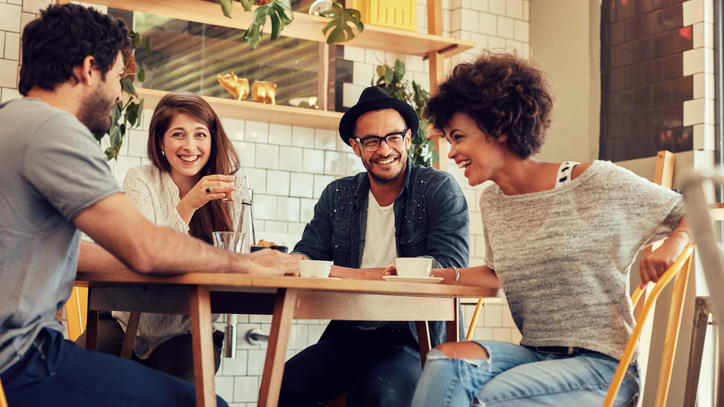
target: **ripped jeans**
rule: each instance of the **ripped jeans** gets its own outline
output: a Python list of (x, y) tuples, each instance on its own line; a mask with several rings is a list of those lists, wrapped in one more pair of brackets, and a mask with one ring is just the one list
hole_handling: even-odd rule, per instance
[[(617, 360), (597, 352), (584, 352), (574, 356), (560, 356), (541, 353), (522, 346), (497, 341), (475, 341), (485, 349), (490, 357), (476, 360), (452, 359), (436, 349), (430, 351), (412, 402), (412, 407), (489, 406), (601, 406), (618, 364)], [(638, 368), (635, 362), (629, 367), (614, 403), (615, 407), (632, 405), (638, 396), (639, 388)]]

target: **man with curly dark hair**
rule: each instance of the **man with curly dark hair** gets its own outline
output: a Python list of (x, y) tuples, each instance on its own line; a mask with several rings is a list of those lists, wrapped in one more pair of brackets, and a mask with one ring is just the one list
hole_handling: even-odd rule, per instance
[[(111, 106), (121, 99), (121, 79), (124, 73), (123, 52), (128, 52), (127, 30), (123, 22), (86, 7), (67, 4), (50, 6), (24, 28), (20, 91), (25, 97), (0, 104), (0, 185), (4, 186), (0, 204), (0, 376), (9, 404), (13, 406), (195, 406), (195, 391), (192, 384), (125, 359), (84, 350), (63, 338), (63, 328), (55, 317), (69, 296), (76, 276), (76, 268), (89, 269), (92, 264), (105, 264), (100, 270), (116, 270), (128, 267), (139, 272), (174, 273), (181, 271), (259, 273), (279, 275), (296, 272), (298, 261), (289, 255), (267, 250), (259, 255), (240, 255), (216, 248), (162, 226), (156, 226), (137, 210), (124, 194), (90, 131), (106, 131), (109, 127)], [(81, 229), (100, 245), (79, 244)], [(219, 397), (218, 405), (227, 406)]]
[[(656, 281), (689, 242), (682, 199), (678, 193), (654, 184), (609, 162), (539, 162), (530, 156), (539, 151), (551, 121), (552, 97), (542, 72), (523, 59), (504, 54), (485, 54), (475, 61), (458, 65), (428, 104), (426, 113), (452, 146), (448, 157), (455, 160), (472, 186), (491, 181), (482, 191), (480, 200), (485, 247), (485, 265), (460, 270), (462, 282), (477, 276), (497, 277), (502, 284), (513, 319), (522, 335), (521, 345), (485, 340), (441, 344), (430, 352), (412, 404), (432, 407), (486, 405), (504, 406), (571, 405), (601, 405), (634, 325), (628, 292), (630, 267), (638, 254), (647, 244), (666, 238), (660, 248), (643, 257), (640, 268), (641, 282)], [(614, 405), (626, 405), (637, 397), (639, 386), (638, 368), (630, 365)]]

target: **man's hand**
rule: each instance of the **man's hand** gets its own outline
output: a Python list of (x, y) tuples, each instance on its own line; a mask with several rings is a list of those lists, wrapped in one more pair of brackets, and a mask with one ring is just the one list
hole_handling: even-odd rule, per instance
[(397, 275), (396, 266), (395, 262), (393, 261), (384, 268), (384, 275)]
[(250, 273), (256, 274), (273, 275), (284, 275), (297, 276), (299, 273), (299, 259), (294, 255), (283, 253), (279, 251), (270, 249), (264, 249), (252, 253), (247, 256), (254, 262), (250, 266)]

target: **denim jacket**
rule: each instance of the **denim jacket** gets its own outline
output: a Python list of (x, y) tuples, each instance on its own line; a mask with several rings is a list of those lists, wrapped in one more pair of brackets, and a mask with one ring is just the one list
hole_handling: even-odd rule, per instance
[[(432, 256), (442, 267), (467, 267), (469, 255), (469, 219), (467, 203), (459, 186), (450, 174), (431, 168), (414, 165), (409, 157), (402, 191), (394, 201), (395, 233), (398, 257)], [(301, 239), (294, 248), (294, 252), (303, 253), (311, 259), (322, 260), (333, 260), (335, 265), (360, 268), (365, 242), (369, 185), (368, 173), (363, 172), (358, 174), (333, 181), (326, 187), (314, 209), (313, 219), (306, 225)], [(439, 322), (430, 323), (430, 335), (433, 346), (444, 342), (445, 334), (444, 324)], [(414, 322), (410, 322), (410, 327), (417, 340), (417, 334)]]

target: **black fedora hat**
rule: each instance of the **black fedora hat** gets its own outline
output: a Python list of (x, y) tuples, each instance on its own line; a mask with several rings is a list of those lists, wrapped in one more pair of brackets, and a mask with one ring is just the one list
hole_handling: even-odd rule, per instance
[(407, 127), (411, 129), (412, 135), (416, 134), (419, 125), (417, 115), (414, 109), (407, 103), (389, 96), (384, 90), (376, 86), (370, 86), (363, 91), (357, 103), (348, 110), (341, 119), (339, 126), (339, 132), (342, 139), (346, 144), (350, 145), (349, 139), (354, 137), (354, 131), (357, 119), (362, 115), (370, 111), (386, 109), (393, 109), (400, 113), (406, 123)]

